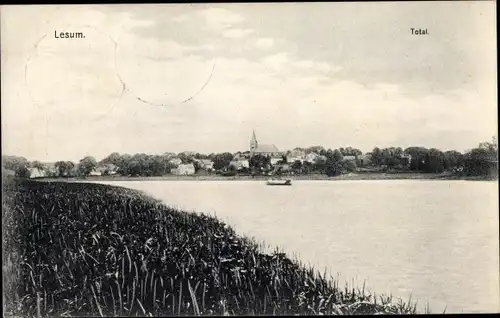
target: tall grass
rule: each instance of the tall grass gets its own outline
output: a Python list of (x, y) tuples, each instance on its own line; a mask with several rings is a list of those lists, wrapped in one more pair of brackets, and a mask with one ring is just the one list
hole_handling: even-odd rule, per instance
[[(3, 275), (7, 280), (4, 286), (6, 311), (12, 315), (35, 316), (38, 310), (41, 316), (68, 315), (122, 316), (195, 315), (244, 315), (404, 313), (416, 313), (416, 307), (410, 302), (393, 302), (390, 297), (375, 297), (362, 290), (347, 287), (341, 288), (336, 281), (298, 263), (278, 251), (266, 255), (252, 239), (239, 236), (229, 227), (213, 217), (174, 210), (138, 192), (123, 188), (94, 184), (26, 182), (9, 185), (4, 190), (3, 210), (4, 226), (4, 252)], [(40, 300), (37, 306), (37, 293)]]

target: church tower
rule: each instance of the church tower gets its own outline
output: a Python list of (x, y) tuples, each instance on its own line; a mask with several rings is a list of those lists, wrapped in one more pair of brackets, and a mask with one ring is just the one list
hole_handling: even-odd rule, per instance
[(254, 151), (257, 149), (258, 145), (257, 138), (256, 140), (255, 130), (253, 130), (252, 139), (251, 137), (250, 146), (250, 154), (253, 155)]

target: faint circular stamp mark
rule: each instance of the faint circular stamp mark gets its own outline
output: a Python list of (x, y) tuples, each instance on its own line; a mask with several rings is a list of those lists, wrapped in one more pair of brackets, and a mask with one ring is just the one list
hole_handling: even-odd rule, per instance
[[(55, 30), (49, 30), (35, 42), (27, 57), (24, 69), (24, 80), (27, 88), (27, 92), (33, 104), (38, 108), (44, 108), (49, 115), (51, 106), (58, 112), (67, 107), (72, 107), (71, 102), (86, 96), (92, 96), (93, 92), (86, 87), (82, 87), (82, 83), (78, 81), (83, 73), (64, 74), (64, 70), (59, 67), (69, 58), (67, 54), (57, 54), (61, 46), (67, 46), (69, 42), (76, 39), (65, 38)], [(177, 65), (177, 72), (163, 69), (164, 73), (175, 73), (176, 78), (173, 86), (165, 90), (156, 89), (155, 95), (161, 94), (160, 98), (153, 98), (133, 85), (128, 77), (123, 75), (124, 71), (120, 68), (119, 57), (120, 46), (119, 42), (105, 32), (89, 24), (77, 25), (73, 24), (65, 26), (59, 30), (80, 30), (83, 36), (78, 37), (80, 47), (100, 47), (94, 42), (97, 35), (109, 45), (110, 49), (103, 49), (102, 58), (108, 58), (113, 69), (115, 84), (120, 87), (109, 93), (114, 101), (110, 103), (101, 103), (105, 107), (94, 114), (93, 120), (101, 120), (111, 113), (127, 92), (133, 98), (142, 103), (153, 106), (173, 106), (187, 103), (203, 92), (211, 81), (216, 65), (216, 57), (213, 56), (210, 63), (205, 62), (200, 69), (194, 71), (204, 80), (193, 83), (190, 90), (184, 90), (184, 95), (178, 94), (176, 99), (165, 102), (176, 89), (175, 84), (182, 83), (189, 86), (190, 79), (183, 76), (181, 65)], [(63, 103), (63, 98), (54, 98), (58, 96), (65, 95), (63, 87), (70, 85), (76, 86), (80, 85), (79, 96), (69, 96)], [(149, 73), (135, 74), (132, 67), (132, 78), (143, 80), (154, 76), (156, 72)], [(102, 60), (89, 58), (92, 63), (102, 64)], [(85, 51), (72, 52), (78, 53), (81, 58), (85, 59)], [(128, 55), (132, 60), (137, 59), (132, 50)], [(156, 85), (169, 85), (160, 81), (155, 81)], [(73, 66), (70, 62), (68, 70)], [(108, 82), (108, 86), (114, 86)]]
[[(46, 33), (35, 42), (28, 54), (24, 67), (24, 80), (29, 98), (35, 107), (43, 110), (47, 113), (64, 110), (68, 112), (75, 111), (78, 107), (85, 108), (91, 112), (92, 120), (98, 120), (108, 115), (122, 98), (124, 91), (123, 87), (116, 75), (116, 60), (113, 53), (116, 49), (116, 42), (108, 34), (90, 25), (74, 25), (67, 25), (60, 29), (48, 28)], [(75, 30), (84, 36), (79, 38), (61, 38), (59, 31), (63, 32), (65, 30)]]
[(184, 54), (183, 50), (179, 53), (179, 45), (172, 41), (165, 41), (146, 39), (139, 43), (135, 43), (125, 36), (119, 38), (116, 49), (116, 67), (117, 75), (128, 93), (139, 102), (147, 105), (164, 107), (184, 104), (194, 99), (206, 89), (212, 79), (216, 66), (216, 56), (211, 56), (204, 60), (196, 55)]

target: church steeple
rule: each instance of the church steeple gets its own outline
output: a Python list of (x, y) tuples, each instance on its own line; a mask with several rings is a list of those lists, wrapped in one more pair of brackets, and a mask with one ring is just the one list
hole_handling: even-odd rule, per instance
[(252, 139), (251, 137), (250, 146), (250, 151), (252, 154), (257, 147), (258, 147), (258, 143), (256, 137), (255, 130), (253, 130)]

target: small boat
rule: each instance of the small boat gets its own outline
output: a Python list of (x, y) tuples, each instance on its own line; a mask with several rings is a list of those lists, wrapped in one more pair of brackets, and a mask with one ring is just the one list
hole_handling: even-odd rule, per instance
[(291, 179), (270, 179), (267, 181), (267, 185), (286, 186), (292, 186)]

